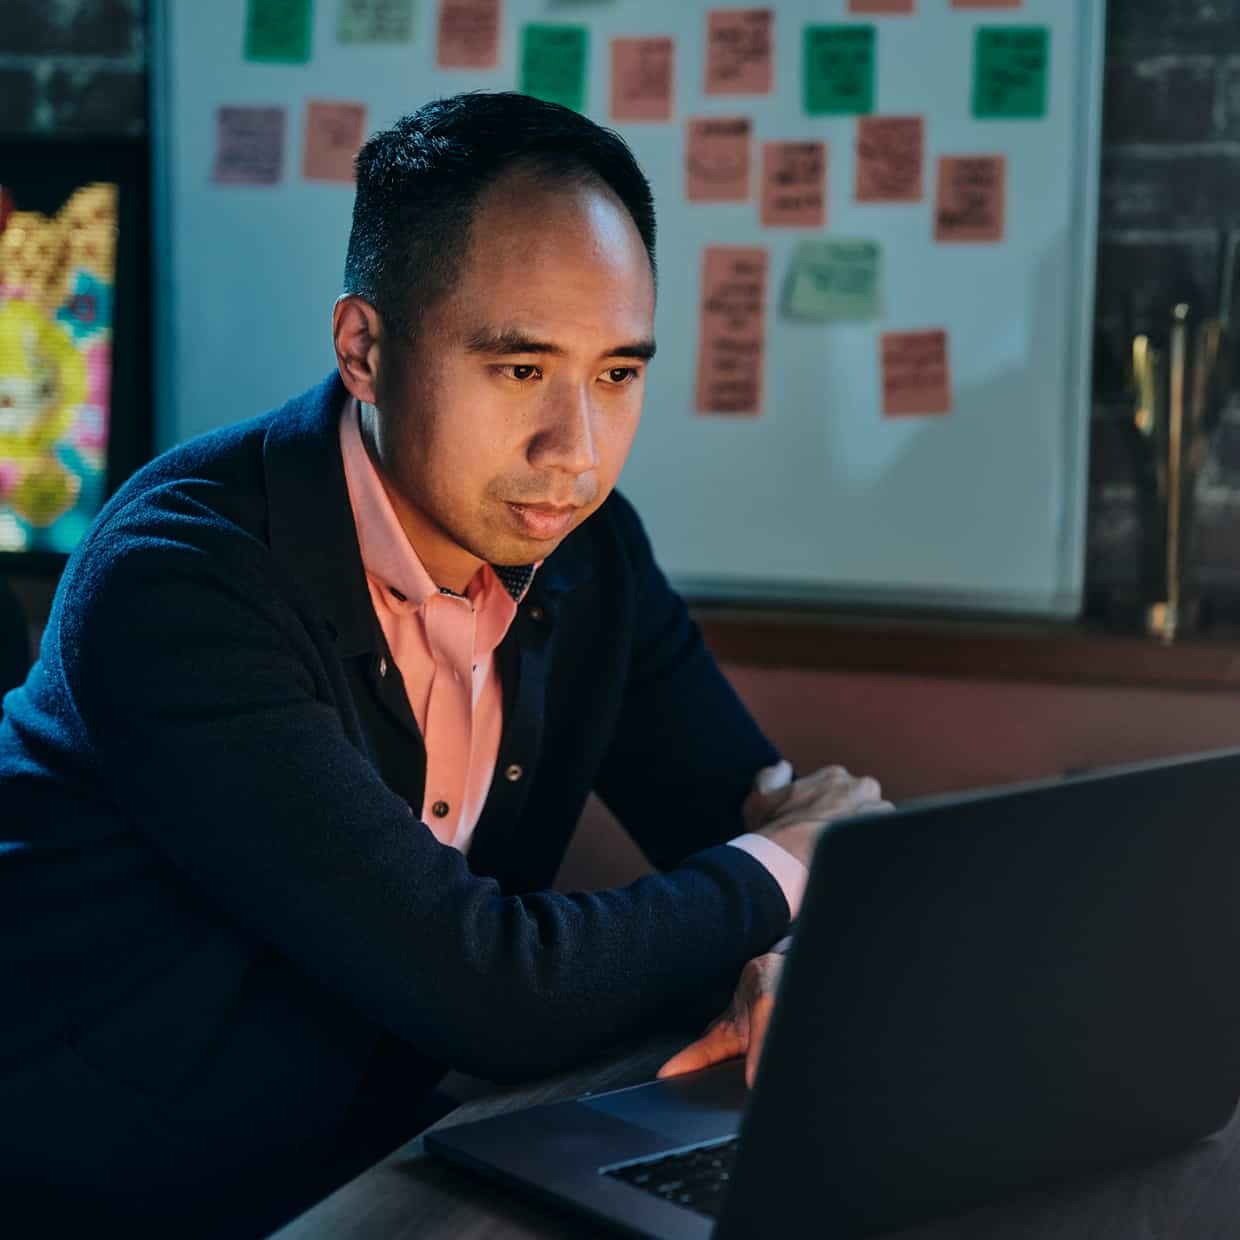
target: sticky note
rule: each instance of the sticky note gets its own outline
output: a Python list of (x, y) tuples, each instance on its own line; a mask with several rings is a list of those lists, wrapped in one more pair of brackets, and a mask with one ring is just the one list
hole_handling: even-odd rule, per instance
[(216, 110), (216, 136), (215, 157), (212, 180), (219, 184), (238, 185), (271, 185), (279, 183), (283, 177), (286, 113), (283, 107), (222, 106)]
[(922, 116), (892, 117), (861, 117), (857, 123), (856, 201), (863, 203), (901, 203), (920, 202), (923, 197), (924, 123)]
[(1005, 229), (1006, 159), (1003, 155), (945, 156), (940, 158), (935, 214), (935, 240), (941, 242), (997, 242), (1003, 239)]
[(700, 330), (695, 399), (695, 409), (700, 413), (759, 415), (762, 411), (765, 350), (765, 315), (768, 256), (764, 248), (708, 246), (703, 253)]
[(704, 92), (708, 95), (737, 94), (766, 94), (772, 90), (772, 48), (774, 13), (769, 8), (714, 10), (708, 14), (707, 47)]
[(849, 0), (849, 13), (860, 15), (884, 15), (888, 14), (903, 15), (916, 13), (916, 0)]
[(974, 76), (973, 113), (976, 118), (1037, 119), (1046, 115), (1047, 84), (1049, 57), (1049, 30), (1044, 27), (1010, 27), (980, 27), (976, 34)]
[(674, 42), (671, 37), (618, 37), (611, 40), (611, 77), (610, 116), (615, 121), (671, 121), (673, 112)]
[(415, 0), (341, 0), (338, 18), (337, 38), (341, 44), (408, 44), (414, 41), (415, 11)]
[(244, 57), (251, 61), (283, 63), (306, 63), (310, 57), (311, 33), (311, 0), (248, 0), (244, 42)]
[(580, 111), (584, 109), (586, 63), (588, 44), (587, 28), (577, 25), (526, 24), (523, 31), (521, 63), (521, 92)]
[(803, 83), (805, 112), (811, 115), (862, 115), (874, 111), (874, 92), (876, 31), (874, 26), (856, 24), (827, 26), (812, 25), (805, 28), (803, 35)]
[(359, 103), (311, 100), (306, 106), (303, 153), (303, 176), (312, 179), (353, 183), (354, 179), (354, 159), (364, 139), (366, 120), (366, 106)]
[(958, 9), (1019, 9), (1023, 5), (1023, 0), (952, 0), (952, 7)]
[(443, 68), (494, 68), (498, 63), (500, 14), (500, 0), (441, 0), (437, 36), (437, 65)]
[(761, 223), (767, 227), (825, 228), (826, 223), (826, 190), (827, 146), (822, 141), (767, 142), (763, 145)]
[(711, 117), (691, 119), (687, 126), (686, 153), (686, 197), (691, 202), (731, 202), (748, 200), (750, 193), (750, 152), (752, 123), (748, 117)]
[(794, 252), (784, 293), (783, 312), (788, 317), (816, 322), (873, 320), (882, 314), (881, 283), (881, 249), (877, 240), (834, 238), (801, 240)]
[(940, 330), (883, 333), (881, 337), (881, 352), (883, 412), (886, 416), (927, 415), (951, 413), (952, 399), (949, 369), (947, 332)]

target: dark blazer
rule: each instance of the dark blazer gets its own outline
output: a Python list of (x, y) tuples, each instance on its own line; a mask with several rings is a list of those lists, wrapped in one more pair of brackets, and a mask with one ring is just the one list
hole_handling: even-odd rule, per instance
[[(468, 857), (439, 844), (421, 821), (425, 750), (368, 598), (337, 442), (344, 389), (336, 375), (277, 411), (189, 442), (145, 467), (108, 504), (65, 570), (37, 663), (0, 722), (0, 939), (5, 1015), (0, 1028), (0, 1190), (78, 1203), (126, 1229), (192, 1227), (242, 1208), (261, 1188), (312, 1181), (376, 1098), (408, 1119), (446, 1066), (500, 1081), (549, 1073), (662, 1027), (699, 1025), (725, 1005), (741, 966), (784, 933), (789, 911), (777, 884), (751, 856), (720, 844), (742, 829), (738, 809), (757, 769), (777, 756), (730, 689), (657, 567), (635, 512), (616, 494), (545, 561), (500, 649), (505, 721), (495, 778)], [(548, 892), (588, 792), (596, 788), (662, 873), (605, 894)]]

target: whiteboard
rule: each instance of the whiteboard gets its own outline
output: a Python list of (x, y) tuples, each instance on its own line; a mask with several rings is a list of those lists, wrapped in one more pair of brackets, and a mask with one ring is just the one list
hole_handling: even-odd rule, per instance
[[(919, 0), (915, 16), (852, 16), (847, 0), (780, 0), (775, 5), (773, 90), (767, 95), (706, 95), (703, 90), (706, 14), (721, 5), (693, 0), (505, 0), (495, 70), (448, 70), (435, 67), (436, 2), (420, 0), (412, 45), (343, 45), (337, 41), (338, 0), (315, 0), (311, 60), (299, 66), (244, 61), (245, 0), (166, 0), (155, 8), (159, 447), (262, 411), (315, 383), (334, 366), (329, 316), (340, 285), (353, 199), (350, 185), (304, 180), (300, 162), (305, 105), (314, 98), (365, 103), (370, 133), (434, 97), (469, 89), (517, 89), (521, 29), (530, 20), (588, 26), (587, 111), (609, 124), (609, 41), (613, 36), (670, 35), (675, 39), (676, 87), (672, 122), (617, 124), (653, 183), (659, 220), (658, 356), (649, 373), (644, 419), (619, 484), (643, 516), (664, 569), (681, 590), (700, 597), (826, 600), (1067, 616), (1079, 611), (1084, 561), (1087, 434), (1103, 38), (1103, 0), (1026, 0), (1018, 7), (956, 9), (952, 0)], [(802, 108), (801, 60), (804, 25), (870, 23), (877, 29), (876, 114), (925, 117), (925, 196), (914, 205), (855, 202), (856, 117), (807, 115)], [(704, 415), (694, 412), (702, 254), (707, 244), (763, 246), (769, 253), (763, 414), (756, 417)], [(882, 316), (869, 322), (811, 323), (786, 318), (779, 304), (795, 244), (811, 235), (875, 239), (883, 250)], [(971, 104), (975, 28), (1006, 24), (1048, 28), (1050, 55), (1046, 116), (1038, 120), (974, 119)], [(944, 245), (933, 241), (935, 171), (940, 154), (1004, 154), (1007, 161), (1006, 233), (999, 243)], [(949, 332), (953, 408), (947, 416), (884, 417), (878, 345), (882, 332), (940, 328)], [(826, 233), (759, 226), (761, 142), (824, 139), (829, 151)], [(688, 203), (684, 183), (686, 121), (695, 116), (750, 116), (755, 174), (749, 202)], [(272, 104), (287, 107), (285, 171), (279, 185), (242, 188), (212, 183), (217, 107)]]

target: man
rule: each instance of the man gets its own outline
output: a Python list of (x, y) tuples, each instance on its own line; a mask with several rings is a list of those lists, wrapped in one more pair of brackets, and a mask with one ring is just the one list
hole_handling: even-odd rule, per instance
[[(280, 410), (183, 445), (142, 470), (110, 503), (65, 571), (36, 669), (7, 703), (0, 739), (0, 920), (9, 1011), (0, 1044), (0, 1196), (36, 1217), (90, 1218), (93, 1231), (258, 1234), (418, 1128), (430, 1090), (448, 1066), (496, 1080), (547, 1074), (655, 1031), (699, 1025), (721, 1008), (750, 960), (730, 1013), (667, 1070), (744, 1051), (770, 1004), (771, 946), (787, 932), (815, 836), (826, 818), (877, 802), (877, 786), (834, 768), (794, 782), (722, 677), (654, 563), (636, 514), (612, 490), (637, 426), (654, 339), (654, 217), (648, 186), (622, 141), (573, 112), (516, 95), (470, 95), (429, 105), (362, 149), (343, 295), (332, 317), (338, 372)], [(547, 890), (590, 789), (597, 789), (661, 872), (621, 890), (564, 896)]]

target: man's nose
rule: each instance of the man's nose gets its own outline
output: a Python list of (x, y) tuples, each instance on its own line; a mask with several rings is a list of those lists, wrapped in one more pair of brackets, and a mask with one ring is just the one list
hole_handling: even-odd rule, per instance
[(559, 470), (576, 476), (593, 470), (599, 463), (595, 432), (596, 411), (587, 389), (584, 385), (567, 383), (550, 394), (545, 421), (530, 443), (529, 462), (539, 468)]

